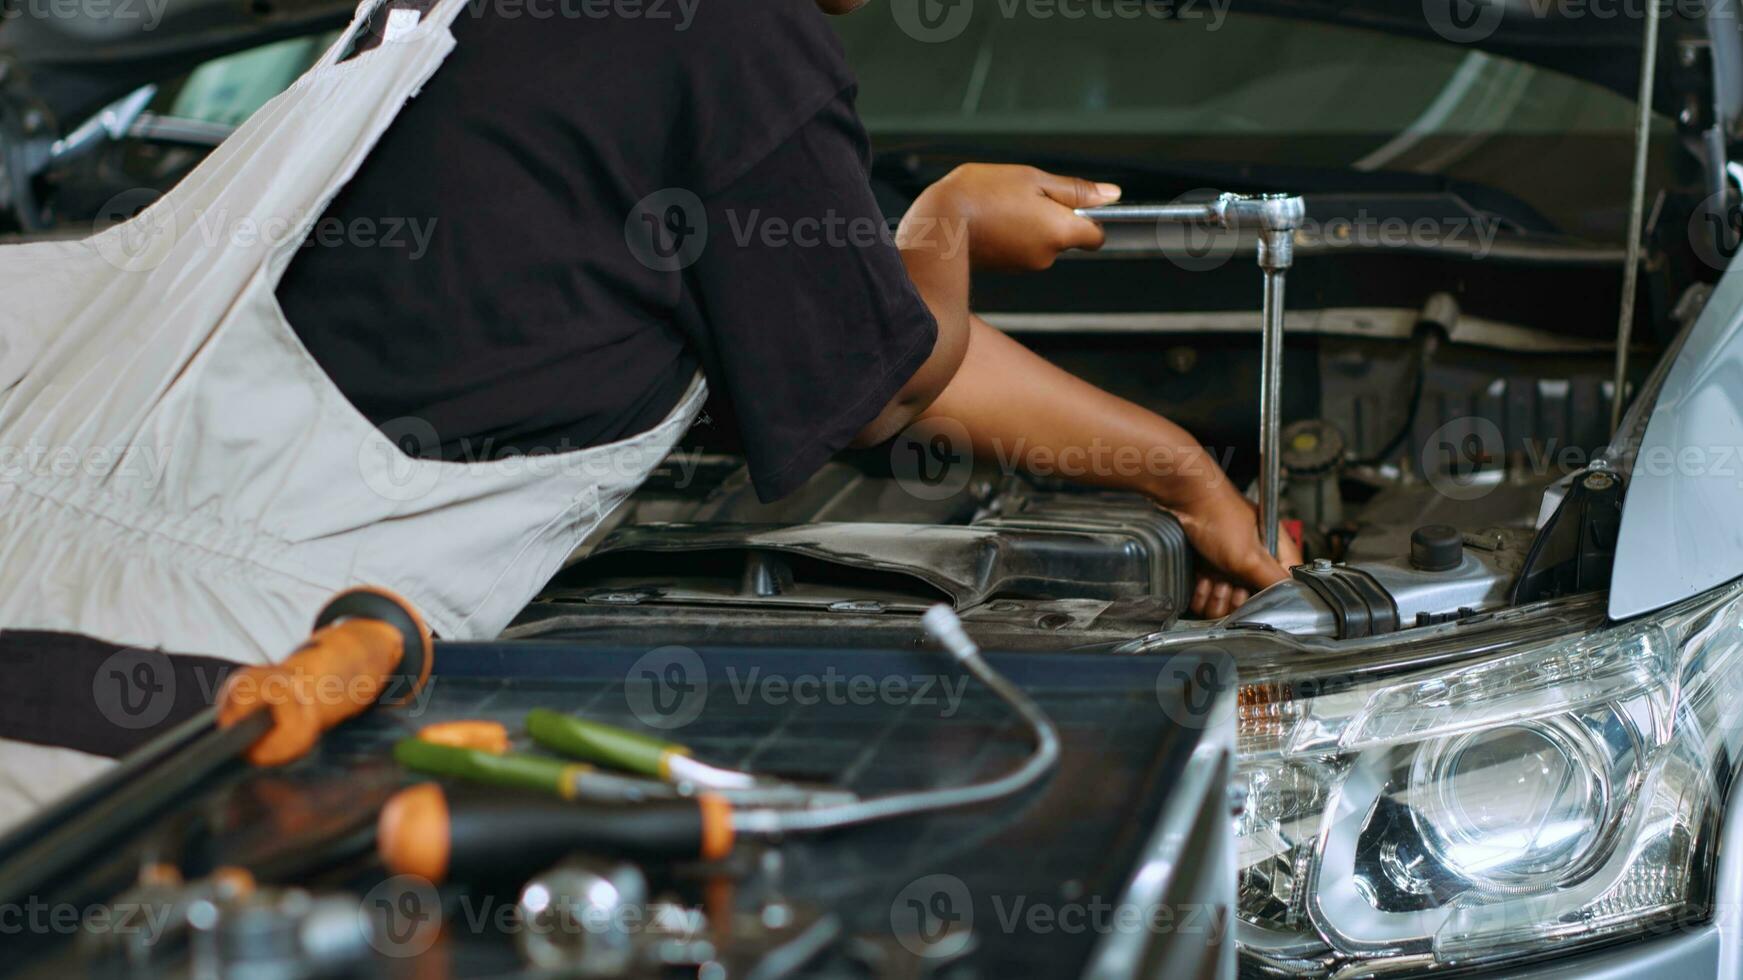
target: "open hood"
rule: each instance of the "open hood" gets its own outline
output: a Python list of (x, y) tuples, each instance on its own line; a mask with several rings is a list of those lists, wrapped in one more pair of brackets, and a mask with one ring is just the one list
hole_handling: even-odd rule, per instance
[(0, 68), (10, 63), (23, 71), (0, 72), (14, 84), (25, 84), (29, 98), (70, 126), (141, 86), (180, 74), (211, 58), (278, 40), (338, 27), (348, 22), (357, 4), (349, 0), (122, 0), (93, 6), (89, 15), (70, 17), (58, 5), (0, 1)]
[[(347, 0), (117, 0), (99, 15), (69, 18), (50, 5), (20, 4), (0, 20), (0, 61), (13, 60), (36, 77), (34, 94), (60, 114), (89, 113), (171, 70), (244, 47), (344, 23), (356, 4)], [(1541, 0), (1422, 0), (1421, 4), (1391, 0), (1226, 0), (1232, 11), (1309, 19), (1467, 46), (1577, 76), (1630, 96), (1636, 92), (1643, 32), (1638, 3), (1610, 7), (1546, 3)], [(1727, 50), (1714, 52), (1720, 60), (1736, 47), (1738, 25), (1728, 5), (1668, 4), (1660, 34), (1661, 50), (1672, 51), (1683, 41), (1709, 35), (1700, 9), (1711, 5), (1730, 38), (1713, 40)], [(1659, 108), (1675, 112), (1679, 92), (1710, 86), (1703, 71), (1660, 57)], [(853, 17), (889, 16), (886, 5), (875, 3)]]
[(1630, 481), (1624, 504), (1609, 597), (1609, 613), (1613, 619), (1625, 619), (1668, 606), (1743, 575), (1743, 263), (1733, 262), (1675, 353), (1647, 417), (1637, 452), (1629, 461)]
[[(1555, 3), (1542, 0), (1422, 0), (1418, 3), (1389, 0), (1231, 0), (1232, 10), (1311, 19), (1465, 46), (1558, 71), (1602, 86), (1632, 99), (1637, 95), (1645, 24), (1640, 12), (1651, 7), (1654, 0), (1615, 4)], [(1743, 109), (1738, 83), (1743, 76), (1743, 26), (1730, 4), (1680, 4), (1666, 1), (1656, 5), (1662, 10), (1654, 103), (1656, 111), (1674, 117), (1686, 107), (1689, 95), (1707, 102), (1718, 94), (1720, 115), (1735, 123)], [(1696, 41), (1711, 44), (1711, 72), (1706, 59), (1687, 61), (1673, 56), (1684, 43)]]

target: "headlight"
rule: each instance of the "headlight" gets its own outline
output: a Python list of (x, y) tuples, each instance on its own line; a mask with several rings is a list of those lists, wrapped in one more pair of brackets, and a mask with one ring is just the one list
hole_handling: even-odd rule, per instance
[[(1237, 822), (1240, 856), (1239, 935), (1248, 970), (1262, 973), (1315, 976), (1357, 966), (1389, 974), (1547, 957), (1705, 917), (1711, 884), (1710, 858), (1743, 712), (1743, 587), (1732, 586), (1655, 616), (1610, 627), (1594, 614), (1578, 628), (1549, 610), (1487, 633), (1479, 651), (1372, 647), (1355, 656), (1328, 645), (1243, 673), (1238, 722), (1246, 804)], [(1424, 634), (1443, 644), (1460, 629)]]

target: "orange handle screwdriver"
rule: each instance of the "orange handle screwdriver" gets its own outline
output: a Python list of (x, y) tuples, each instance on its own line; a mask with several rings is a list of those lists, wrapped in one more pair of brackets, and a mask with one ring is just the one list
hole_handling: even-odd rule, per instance
[(126, 759), (121, 764), (37, 815), (14, 833), (31, 841), (0, 859), (0, 906), (25, 900), (78, 864), (95, 848), (116, 843), (169, 808), (239, 756), (257, 765), (283, 764), (308, 752), (324, 731), (376, 704), (409, 700), (428, 679), (433, 656), (431, 633), (410, 603), (382, 589), (361, 588), (340, 593), (318, 614), (311, 639), (281, 665), (241, 669), (226, 682), (216, 705)]
[(395, 683), (406, 685), (409, 690), (390, 699), (404, 701), (428, 680), (431, 657), (431, 634), (411, 605), (388, 591), (362, 587), (342, 593), (324, 608), (308, 641), (284, 661), (276, 665), (247, 667), (229, 676), (218, 698), (217, 726), (227, 729), (263, 710), (270, 715), (270, 727), (245, 751), (245, 759), (256, 766), (279, 766), (304, 756), (327, 730), (375, 705)]
[(381, 810), (376, 844), (383, 864), (391, 873), (416, 875), (436, 884), (449, 877), (503, 879), (533, 872), (576, 850), (629, 858), (689, 860), (719, 860), (731, 852), (735, 839), (732, 805), (719, 795), (623, 804), (579, 803), (491, 788), (488, 792), (471, 791), (452, 794), (437, 783), (422, 783), (401, 791)]

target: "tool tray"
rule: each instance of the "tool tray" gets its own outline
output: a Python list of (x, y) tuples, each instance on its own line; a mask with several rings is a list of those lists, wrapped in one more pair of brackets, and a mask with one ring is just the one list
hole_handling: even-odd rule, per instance
[[(1062, 738), (1061, 764), (1040, 786), (996, 804), (741, 847), (719, 864), (646, 869), (653, 893), (705, 910), (727, 974), (1057, 976), (1138, 973), (1172, 942), (1213, 947), (1230, 925), (1224, 899), (1233, 879), (1217, 848), (1227, 831), (1228, 701), (1193, 688), (1209, 665), (1189, 654), (1167, 659), (1050, 654), (992, 654), (988, 659), (1053, 717)], [(388, 875), (374, 855), (374, 820), (384, 799), (422, 777), (401, 770), (390, 757), (394, 742), (433, 722), (472, 718), (499, 720), (531, 752), (522, 722), (530, 708), (551, 708), (681, 741), (710, 763), (851, 789), (862, 797), (983, 780), (1017, 767), (1032, 749), (1028, 732), (1011, 711), (940, 652), (926, 650), (839, 651), (717, 648), (683, 652), (680, 670), (649, 671), (649, 651), (524, 642), (438, 644), (432, 683), (408, 706), (375, 709), (329, 733), (311, 756), (281, 769), (252, 769), (238, 761), (168, 802), (164, 813), (118, 848), (105, 848), (39, 896), (43, 904), (76, 907), (82, 919), (134, 882), (142, 865), (175, 863), (190, 880), (226, 864), (246, 867), (265, 885), (288, 885), (380, 903)], [(387, 944), (343, 970), (347, 975), (496, 976), (531, 971), (502, 908), (514, 906), (517, 884), (448, 883), (424, 902), (442, 905), (434, 915), (397, 893), (386, 911), (445, 922), (428, 940)], [(4, 967), (30, 976), (187, 974), (189, 957), (166, 950), (135, 964), (93, 952), (89, 930), (27, 929)], [(1170, 904), (1165, 924), (1142, 908), (1144, 927), (1112, 925), (1108, 908), (1148, 897)], [(1195, 769), (1217, 770), (1191, 794), (1176, 791)], [(794, 928), (771, 918), (821, 925), (794, 949)], [(131, 777), (152, 781), (177, 765), (173, 756)], [(903, 915), (931, 936), (902, 939)], [(265, 972), (298, 975), (294, 956)], [(20, 849), (15, 839), (0, 845), (0, 858)]]

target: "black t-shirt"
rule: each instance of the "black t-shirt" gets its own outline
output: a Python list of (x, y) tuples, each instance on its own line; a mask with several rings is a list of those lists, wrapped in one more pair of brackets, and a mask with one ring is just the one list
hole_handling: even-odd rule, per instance
[(906, 275), (867, 181), (868, 143), (853, 109), (854, 82), (834, 34), (812, 0), (727, 0), (642, 6), (644, 16), (626, 17), (621, 6), (526, 0), (524, 6), (470, 4), (453, 25), (457, 48), (397, 119), (315, 227), (277, 290), (287, 318), (314, 357), (361, 412), (392, 434), (408, 416), (434, 429), (440, 445), (407, 449), (456, 461), (600, 445), (647, 430), (674, 408), (698, 366), (728, 404), (759, 495), (769, 500), (792, 491), (875, 416), (932, 351), (937, 326)]

